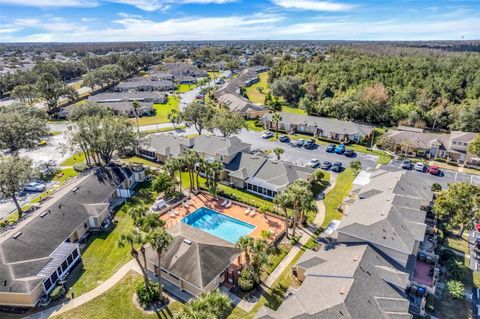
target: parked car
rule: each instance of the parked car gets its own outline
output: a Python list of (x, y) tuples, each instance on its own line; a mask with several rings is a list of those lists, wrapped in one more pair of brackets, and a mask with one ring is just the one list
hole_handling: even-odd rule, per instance
[(339, 154), (343, 154), (345, 150), (345, 145), (343, 144), (339, 144), (335, 149), (335, 153)]
[(198, 94), (200, 95), (196, 95), (195, 98), (201, 100), (204, 98), (204, 95)]
[(440, 175), (441, 173), (441, 172), (438, 166), (431, 166), (428, 168), (428, 172), (433, 175)]
[(326, 153), (327, 152), (331, 153), (335, 151), (336, 145), (334, 144), (329, 144), (326, 149)]
[(270, 131), (263, 131), (261, 137), (264, 139), (268, 139), (272, 137), (273, 137), (273, 133)]
[(340, 162), (334, 162), (331, 167), (331, 170), (335, 172), (341, 172), (342, 170), (342, 163)]
[(346, 149), (344, 155), (347, 157), (353, 157), (355, 156), (355, 152), (351, 149)]
[(406, 169), (410, 169), (412, 164), (410, 160), (406, 159), (407, 160), (403, 160), (401, 164), (401, 168)]
[(290, 139), (288, 136), (284, 135), (283, 135), (279, 137), (279, 141), (282, 142), (287, 143), (291, 140)]
[(415, 170), (420, 172), (424, 172), (425, 166), (423, 163), (419, 162), (417, 162), (414, 167)]
[(332, 166), (332, 163), (328, 161), (323, 161), (320, 166), (320, 168), (327, 170), (331, 168), (330, 167)]
[(303, 144), (303, 146), (305, 149), (310, 149), (314, 148), (315, 144), (315, 140), (311, 139), (311, 140), (304, 141), (306, 142)]
[(314, 168), (318, 166), (320, 164), (318, 159), (312, 159), (308, 162), (307, 162), (306, 166), (309, 167)]
[(304, 139), (300, 139), (295, 142), (295, 146), (300, 147), (301, 147), (305, 144), (305, 140)]
[(24, 188), (25, 191), (34, 192), (41, 192), (45, 191), (46, 187), (46, 185), (42, 183), (34, 182), (29, 182)]

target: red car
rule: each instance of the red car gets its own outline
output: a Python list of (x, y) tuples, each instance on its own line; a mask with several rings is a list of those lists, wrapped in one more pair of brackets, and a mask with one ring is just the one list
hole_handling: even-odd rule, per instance
[(440, 174), (440, 170), (439, 167), (435, 166), (430, 166), (428, 170), (429, 173), (433, 175), (438, 175)]

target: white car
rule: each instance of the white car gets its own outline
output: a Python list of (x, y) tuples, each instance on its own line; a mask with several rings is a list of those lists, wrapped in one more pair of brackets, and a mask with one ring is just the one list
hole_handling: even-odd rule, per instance
[(45, 191), (46, 187), (46, 185), (42, 183), (34, 182), (29, 182), (24, 188), (25, 191), (36, 192), (41, 192)]
[(318, 159), (312, 159), (305, 165), (308, 167), (314, 168), (318, 166), (320, 163)]
[(267, 139), (273, 137), (273, 133), (270, 131), (263, 131), (262, 133), (262, 137), (263, 139)]
[(423, 172), (424, 172), (425, 166), (423, 163), (419, 162), (417, 162), (414, 167), (416, 171)]

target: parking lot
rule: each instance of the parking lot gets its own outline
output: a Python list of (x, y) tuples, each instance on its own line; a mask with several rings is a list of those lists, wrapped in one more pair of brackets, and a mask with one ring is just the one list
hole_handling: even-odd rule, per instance
[(341, 162), (344, 167), (347, 167), (349, 162), (354, 159), (360, 160), (363, 169), (374, 169), (378, 156), (360, 153), (356, 153), (354, 157), (350, 158), (340, 154), (330, 153), (326, 152), (327, 145), (316, 145), (312, 150), (305, 149), (301, 147), (293, 147), (288, 143), (284, 143), (270, 139), (261, 139), (261, 132), (243, 130), (240, 134), (237, 135), (241, 140), (252, 145), (252, 150), (270, 151), (277, 147), (282, 147), (286, 152), (280, 156), (282, 160), (288, 162), (301, 166), (305, 166), (311, 159), (317, 159), (321, 163), (322, 161)]

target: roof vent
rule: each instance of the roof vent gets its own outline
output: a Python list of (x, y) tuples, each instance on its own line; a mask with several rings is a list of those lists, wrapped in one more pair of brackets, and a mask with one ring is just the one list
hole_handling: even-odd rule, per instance
[(14, 239), (15, 239), (19, 238), (22, 234), (22, 232), (18, 232), (16, 233), (11, 237)]
[(353, 259), (353, 261), (355, 261), (359, 260), (360, 256), (359, 255), (355, 255)]
[(81, 187), (77, 186), (76, 187), (72, 189), (73, 194), (74, 193), (78, 190), (79, 190), (79, 188)]
[(344, 285), (340, 290), (340, 294), (343, 295), (345, 294), (347, 289), (346, 288)]
[(184, 239), (183, 242), (188, 245), (191, 245), (192, 243), (192, 241), (187, 239)]
[(40, 216), (41, 218), (45, 217), (48, 213), (49, 212), (45, 211), (41, 213)]

